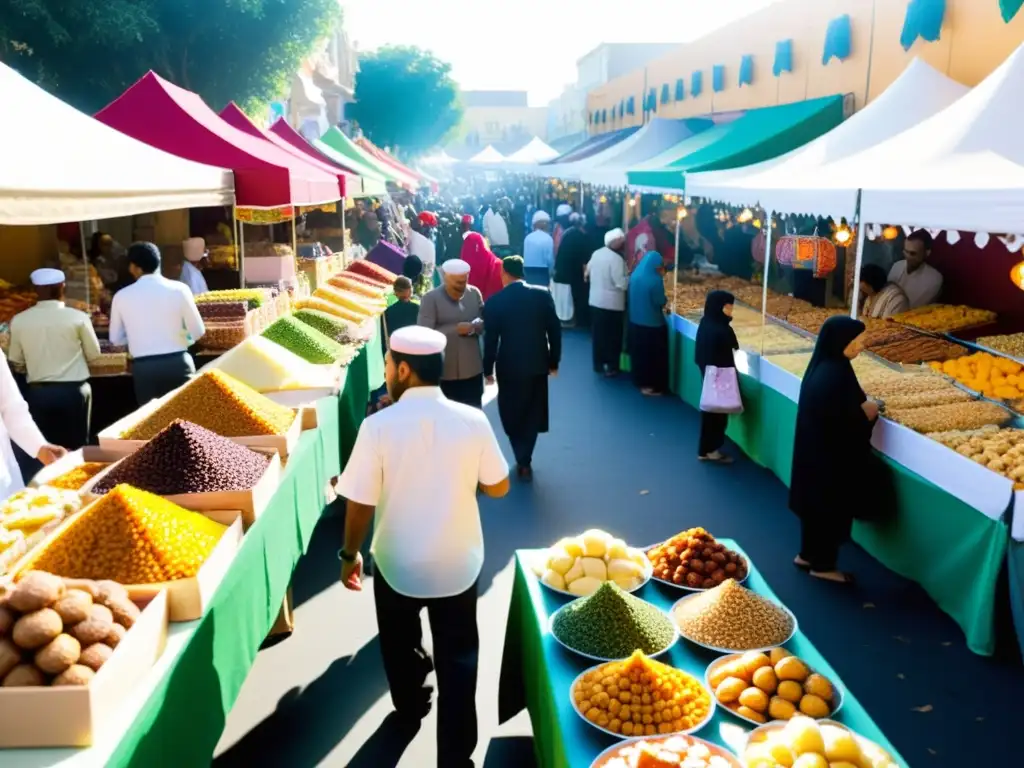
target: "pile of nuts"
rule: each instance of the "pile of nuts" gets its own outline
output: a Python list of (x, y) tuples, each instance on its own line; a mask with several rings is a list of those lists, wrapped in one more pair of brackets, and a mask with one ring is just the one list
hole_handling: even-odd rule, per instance
[(1024, 333), (1003, 334), (1005, 335), (986, 336), (980, 337), (976, 340), (977, 344), (1016, 358), (1024, 358)]
[(3, 687), (86, 686), (113, 653), (115, 648), (140, 615), (140, 609), (131, 601), (125, 588), (116, 582), (63, 579), (42, 571), (30, 571), (24, 575), (10, 593), (0, 599), (0, 677)]
[(911, 429), (924, 434), (954, 430), (970, 430), (989, 425), (999, 425), (1009, 420), (1010, 414), (1007, 410), (993, 403), (985, 401), (966, 401), (920, 408), (900, 409), (886, 409), (886, 417)]
[(783, 608), (771, 601), (745, 588), (731, 578), (720, 585), (681, 601), (673, 611), (673, 616), (682, 635), (692, 641), (711, 647), (742, 652), (781, 645), (788, 640), (794, 629), (793, 619)]
[(727, 549), (703, 528), (693, 528), (682, 532), (648, 550), (646, 554), (653, 565), (653, 576), (658, 579), (694, 589), (709, 589), (729, 579), (741, 581), (747, 577), (748, 565), (744, 558), (734, 551)]

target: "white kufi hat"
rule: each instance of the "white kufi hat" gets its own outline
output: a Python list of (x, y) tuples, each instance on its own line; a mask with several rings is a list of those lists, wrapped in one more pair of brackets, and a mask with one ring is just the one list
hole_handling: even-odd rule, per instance
[(448, 259), (441, 266), (442, 272), (447, 275), (459, 276), (469, 274), (471, 270), (470, 264), (461, 259)]
[(532, 219), (532, 223), (535, 227), (538, 223), (545, 222), (550, 222), (550, 216), (547, 212), (542, 210), (537, 210), (533, 215)]
[(389, 344), (391, 351), (402, 354), (417, 356), (424, 356), (442, 353), (445, 349), (447, 340), (445, 335), (436, 330), (421, 326), (416, 325), (399, 328), (390, 335)]
[(65, 282), (65, 275), (61, 270), (50, 268), (42, 268), (36, 270), (31, 273), (30, 278), (31, 283), (35, 286), (47, 286), (58, 285)]
[(610, 246), (617, 241), (624, 240), (626, 236), (625, 232), (620, 228), (614, 228), (607, 232), (604, 237), (604, 242), (606, 247)]

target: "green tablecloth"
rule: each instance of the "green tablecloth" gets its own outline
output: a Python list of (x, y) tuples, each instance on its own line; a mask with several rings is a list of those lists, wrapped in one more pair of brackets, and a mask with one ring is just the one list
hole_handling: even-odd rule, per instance
[[(526, 707), (533, 725), (535, 754), (540, 768), (587, 768), (598, 754), (616, 741), (583, 721), (576, 713), (570, 699), (570, 685), (577, 675), (594, 663), (565, 650), (548, 633), (548, 617), (567, 600), (542, 587), (525, 561), (536, 555), (536, 551), (519, 551), (516, 557), (516, 569), (503, 653), (499, 697), (499, 721), (504, 722)], [(894, 759), (902, 760), (850, 690), (846, 687), (843, 707), (836, 719), (892, 752)], [(711, 722), (695, 735), (737, 751), (742, 748), (742, 735), (752, 727), (719, 708)], [(688, 672), (703, 681), (707, 665), (720, 655), (681, 640), (661, 660)], [(785, 647), (837, 684), (842, 683), (834, 671), (804, 635), (798, 632)], [(638, 596), (665, 610), (687, 592), (649, 583), (638, 592)], [(745, 586), (767, 597), (778, 600), (754, 567)], [(739, 550), (734, 542), (726, 539), (722, 543)]]
[[(971, 651), (988, 656), (995, 652), (995, 604), (998, 582), (1009, 542), (1008, 523), (991, 519), (895, 461), (883, 457), (892, 472), (897, 498), (897, 519), (887, 524), (855, 523), (853, 540), (887, 568), (921, 585), (938, 605), (961, 626)], [(788, 488), (790, 482), (797, 409), (797, 403), (751, 376), (739, 376), (746, 412), (729, 418), (728, 436), (755, 462), (771, 470)], [(682, 351), (672, 364), (680, 397), (695, 408), (699, 402), (701, 380), (694, 359), (694, 341), (675, 329), (672, 346)]]

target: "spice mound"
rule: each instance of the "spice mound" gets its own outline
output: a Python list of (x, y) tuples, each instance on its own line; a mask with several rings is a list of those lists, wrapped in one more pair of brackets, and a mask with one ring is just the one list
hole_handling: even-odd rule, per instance
[(358, 275), (362, 275), (383, 286), (391, 286), (397, 278), (395, 274), (373, 262), (368, 261), (363, 259), (359, 259), (350, 264), (346, 271)]
[(255, 486), (266, 471), (270, 458), (197, 425), (178, 419), (162, 431), (152, 440), (125, 458), (93, 487), (93, 494), (101, 495), (123, 483), (159, 495), (170, 495), (248, 490)]
[(623, 736), (648, 736), (688, 731), (700, 726), (710, 714), (712, 706), (711, 696), (695, 678), (682, 671), (648, 658), (637, 650), (629, 659), (605, 663), (587, 672), (575, 685), (572, 691), (574, 707), (591, 723)]
[(337, 342), (313, 328), (289, 315), (278, 319), (262, 332), (263, 337), (283, 347), (307, 362), (317, 364), (330, 364), (345, 356), (345, 349)]
[(318, 367), (278, 344), (264, 337), (257, 336), (246, 339), (208, 365), (208, 370), (220, 370), (262, 393), (275, 391), (331, 387), (334, 378), (329, 371)]
[(73, 518), (61, 532), (34, 557), (28, 567), (68, 578), (112, 580), (125, 584), (152, 584), (194, 577), (213, 551), (227, 527), (198, 514), (182, 508), (156, 495), (125, 485), (120, 485)]
[(353, 322), (331, 314), (314, 309), (300, 309), (292, 315), (298, 320), (315, 329), (341, 344), (359, 343), (367, 340), (365, 331), (360, 331), (359, 325)]
[(240, 437), (285, 434), (296, 417), (291, 409), (277, 404), (236, 379), (220, 371), (210, 370), (197, 376), (154, 412), (123, 433), (121, 438), (135, 440), (150, 440), (175, 420), (182, 419), (196, 424), (226, 437)]
[(788, 640), (794, 629), (793, 619), (782, 607), (728, 579), (719, 586), (679, 602), (673, 612), (673, 616), (683, 637), (705, 645), (735, 651), (747, 651), (780, 645)]
[(48, 486), (62, 490), (77, 491), (94, 477), (108, 467), (110, 464), (99, 462), (86, 462), (68, 471), (46, 483)]
[(672, 623), (668, 616), (647, 602), (626, 593), (613, 582), (603, 582), (593, 594), (568, 604), (555, 615), (552, 628), (554, 636), (571, 649), (603, 659), (624, 659), (637, 650), (650, 655), (663, 651), (675, 640), (676, 634)]

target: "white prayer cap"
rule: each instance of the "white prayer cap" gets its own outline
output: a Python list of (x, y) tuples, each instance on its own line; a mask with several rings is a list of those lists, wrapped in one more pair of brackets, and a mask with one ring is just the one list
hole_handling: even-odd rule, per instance
[(556, 217), (569, 216), (572, 212), (572, 206), (563, 202), (562, 204), (558, 205), (556, 209)]
[(569, 215), (569, 221), (573, 223), (579, 221), (581, 217), (579, 213), (574, 212), (570, 214)]
[(626, 238), (625, 232), (620, 228), (615, 228), (610, 230), (605, 234), (604, 241), (606, 247), (612, 245), (613, 243)]
[(396, 330), (390, 335), (389, 346), (392, 351), (397, 353), (416, 356), (422, 356), (442, 353), (445, 349), (447, 340), (445, 335), (435, 330), (422, 326), (415, 325), (404, 327)]
[(184, 240), (182, 244), (185, 259), (191, 262), (199, 262), (207, 255), (206, 244), (204, 239), (200, 237), (195, 237)]
[(447, 275), (459, 276), (462, 275), (468, 275), (471, 270), (470, 264), (461, 259), (449, 259), (442, 264), (441, 269)]
[(32, 272), (30, 276), (31, 283), (35, 286), (48, 286), (57, 285), (65, 282), (65, 275), (61, 270), (50, 268), (41, 268)]
[(532, 223), (535, 227), (539, 222), (549, 222), (550, 218), (549, 214), (545, 211), (541, 210), (537, 210), (534, 214), (532, 218)]

